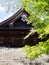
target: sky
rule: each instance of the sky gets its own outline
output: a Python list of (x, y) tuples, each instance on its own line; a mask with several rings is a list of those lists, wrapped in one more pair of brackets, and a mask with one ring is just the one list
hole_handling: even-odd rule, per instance
[(0, 23), (7, 19), (17, 12), (21, 7), (20, 4), (20, 0), (0, 0)]

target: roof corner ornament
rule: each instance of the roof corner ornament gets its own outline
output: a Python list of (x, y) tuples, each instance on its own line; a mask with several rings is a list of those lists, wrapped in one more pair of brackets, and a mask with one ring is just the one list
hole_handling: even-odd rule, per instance
[(9, 27), (12, 28), (14, 27), (13, 22), (9, 24)]
[(24, 23), (25, 22), (27, 18), (27, 14), (23, 14), (21, 15), (21, 19)]

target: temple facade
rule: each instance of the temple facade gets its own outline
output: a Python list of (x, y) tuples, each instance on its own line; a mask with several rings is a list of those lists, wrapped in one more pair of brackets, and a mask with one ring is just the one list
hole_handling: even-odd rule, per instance
[[(21, 8), (21, 9), (12, 16), (6, 20), (0, 23), (0, 46), (5, 46), (3, 45), (7, 46), (11, 46), (12, 48), (12, 46), (17, 47), (21, 47), (28, 44), (29, 45), (33, 45), (33, 43), (36, 44), (36, 40), (34, 39), (37, 39), (35, 35), (34, 33), (34, 35), (29, 37), (28, 39), (24, 40), (24, 37), (28, 34), (30, 29), (34, 27), (30, 24), (27, 24), (26, 20), (29, 15), (25, 10)], [(34, 38), (34, 36), (35, 36), (35, 37)]]

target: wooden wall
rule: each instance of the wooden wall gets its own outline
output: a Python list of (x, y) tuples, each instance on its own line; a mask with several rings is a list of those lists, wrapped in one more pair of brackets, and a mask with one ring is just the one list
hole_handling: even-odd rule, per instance
[[(20, 47), (28, 44), (28, 45), (32, 45), (36, 44), (37, 40), (36, 42), (37, 37), (35, 35), (30, 37), (31, 38), (29, 38), (25, 40), (24, 39), (25, 36), (29, 33), (29, 29), (0, 29), (0, 46), (6, 46), (4, 45), (9, 46), (14, 46), (18, 47), (16, 46)], [(35, 36), (35, 37), (34, 38), (34, 36)]]

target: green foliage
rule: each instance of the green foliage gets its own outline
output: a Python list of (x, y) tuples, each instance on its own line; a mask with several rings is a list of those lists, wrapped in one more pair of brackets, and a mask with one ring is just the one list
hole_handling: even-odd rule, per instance
[(34, 59), (38, 57), (40, 56), (38, 55), (49, 53), (49, 40), (45, 41), (47, 42), (38, 42), (40, 43), (35, 46), (31, 46), (33, 47), (26, 45), (27, 46), (23, 47), (23, 51), (25, 52), (25, 56), (28, 58), (30, 58)]
[[(39, 38), (43, 38), (47, 36), (49, 33), (49, 0), (22, 0), (22, 5), (24, 8), (30, 15), (27, 19), (26, 22), (27, 20), (27, 24), (30, 24), (31, 22), (32, 26), (33, 26), (35, 27), (31, 29), (29, 33), (24, 39), (28, 38), (30, 35), (35, 33), (36, 31), (39, 35)], [(40, 42), (35, 46), (30, 47), (32, 46), (26, 46), (23, 48), (23, 52), (24, 51), (27, 58), (33, 58), (34, 59), (40, 55), (45, 53), (49, 53), (49, 40), (48, 40), (44, 42)]]
[[(46, 0), (22, 0), (22, 2), (23, 4), (22, 4), (27, 12), (31, 15), (27, 18), (27, 22), (29, 24), (31, 23), (34, 26), (35, 31), (33, 30), (31, 31), (32, 32), (31, 34), (29, 33), (28, 36), (26, 37), (24, 39), (28, 38), (28, 36), (30, 36), (32, 33), (37, 32), (39, 34), (39, 37), (41, 37), (42, 38), (43, 36), (46, 36), (47, 34), (49, 34), (49, 29), (48, 29), (49, 27), (48, 26), (49, 26), (49, 0), (47, 1)], [(48, 28), (47, 28), (48, 27)], [(47, 30), (47, 31), (46, 31)], [(34, 32), (33, 32), (34, 31)]]

